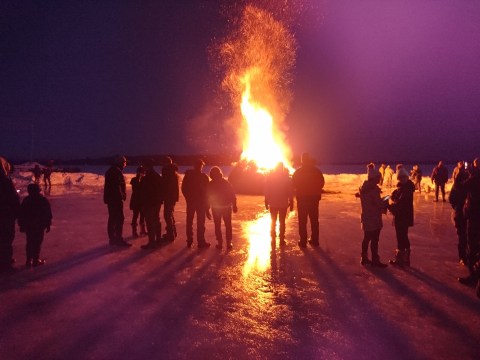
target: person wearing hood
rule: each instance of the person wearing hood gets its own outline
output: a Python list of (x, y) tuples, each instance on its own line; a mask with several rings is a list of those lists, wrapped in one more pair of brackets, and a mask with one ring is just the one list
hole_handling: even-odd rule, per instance
[(390, 264), (401, 266), (405, 265), (410, 266), (410, 241), (408, 235), (408, 228), (414, 225), (413, 195), (415, 190), (413, 182), (409, 180), (409, 175), (403, 165), (397, 165), (397, 188), (393, 191), (389, 200), (389, 211), (393, 214), (397, 243), (397, 247), (394, 259), (390, 260)]
[[(373, 168), (368, 168), (368, 178), (361, 186), (357, 195), (361, 201), (361, 222), (364, 233), (364, 237), (362, 242), (361, 265), (370, 265), (383, 268), (387, 267), (387, 264), (382, 263), (378, 254), (378, 247), (380, 232), (383, 226), (382, 219), (382, 213), (385, 213), (386, 205), (380, 195), (381, 191), (379, 184), (381, 180), (381, 173)], [(368, 251), (369, 243), (371, 248), (372, 260), (370, 261), (368, 257)]]
[(128, 247), (132, 245), (128, 243), (122, 238), (123, 230), (124, 218), (123, 203), (126, 199), (126, 183), (122, 172), (126, 165), (126, 158), (123, 156), (116, 156), (112, 165), (105, 174), (104, 193), (104, 202), (107, 206), (108, 210), (108, 220), (107, 231), (109, 239), (109, 244)]
[(13, 249), (12, 244), (15, 237), (15, 220), (16, 220), (20, 204), (19, 196), (9, 175), (11, 168), (10, 163), (4, 158), (0, 156), (0, 272), (10, 271), (13, 270), (12, 264), (14, 261), (13, 256)]

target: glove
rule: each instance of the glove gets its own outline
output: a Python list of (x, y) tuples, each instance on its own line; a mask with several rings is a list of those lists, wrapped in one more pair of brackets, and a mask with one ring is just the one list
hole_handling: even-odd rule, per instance
[(233, 213), (237, 213), (238, 211), (238, 209), (236, 205), (233, 205), (232, 209), (233, 211)]

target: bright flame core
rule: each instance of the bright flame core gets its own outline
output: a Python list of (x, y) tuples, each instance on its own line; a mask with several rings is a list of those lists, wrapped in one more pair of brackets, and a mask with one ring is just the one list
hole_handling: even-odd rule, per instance
[(248, 161), (254, 161), (259, 169), (273, 169), (277, 163), (282, 162), (288, 167), (291, 162), (286, 154), (289, 153), (288, 147), (275, 137), (275, 130), (273, 118), (269, 111), (260, 104), (253, 101), (251, 93), (250, 76), (247, 74), (244, 78), (245, 90), (242, 95), (241, 110), (244, 121), (245, 119), (247, 131), (243, 139), (243, 150), (241, 158)]

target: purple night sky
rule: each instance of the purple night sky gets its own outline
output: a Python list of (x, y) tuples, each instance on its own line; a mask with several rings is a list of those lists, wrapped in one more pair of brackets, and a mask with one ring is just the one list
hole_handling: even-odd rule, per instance
[[(226, 32), (226, 19), (219, 10), (226, 1), (180, 1), (176, 0), (137, 2), (119, 0), (94, 2), (30, 1), (4, 1), (0, 3), (0, 76), (2, 83), (0, 90), (0, 154), (12, 159), (29, 159), (33, 148), (35, 158), (65, 158), (99, 157), (119, 153), (138, 155), (159, 153), (188, 154), (200, 152), (219, 153), (233, 150), (223, 127), (231, 105), (218, 102), (220, 76), (213, 71), (207, 49)], [(328, 1), (295, 1), (304, 5), (292, 27), (299, 44), (293, 84), (294, 99), (287, 120), (289, 127), (287, 138), (295, 153), (310, 151), (322, 162), (423, 161), (470, 159), (480, 155), (477, 144), (480, 128), (480, 3), (466, 0), (447, 1), (413, 0), (368, 1), (342, 0)]]

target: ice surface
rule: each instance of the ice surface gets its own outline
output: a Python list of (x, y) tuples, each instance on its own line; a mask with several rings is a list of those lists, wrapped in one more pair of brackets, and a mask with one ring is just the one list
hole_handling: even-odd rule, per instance
[[(24, 269), (25, 235), (17, 232), (14, 247), (17, 272), (0, 276), (0, 359), (480, 359), (480, 300), (476, 298), (473, 289), (458, 284), (455, 277), (467, 275), (467, 270), (457, 263), (456, 236), (449, 203), (433, 203), (433, 193), (414, 194), (415, 225), (410, 231), (412, 246), (412, 266), (408, 268), (371, 269), (359, 265), (361, 233), (359, 218), (360, 204), (354, 195), (364, 178), (360, 175), (326, 175), (326, 192), (320, 204), (320, 248), (300, 250), (296, 245), (298, 228), (295, 211), (287, 220), (287, 247), (270, 249), (269, 222), (261, 197), (239, 195), (239, 213), (234, 215), (234, 251), (187, 249), (185, 245), (185, 203), (182, 197), (175, 212), (179, 236), (175, 242), (150, 253), (140, 249), (146, 238), (129, 239), (131, 214), (126, 204), (124, 233), (133, 246), (127, 249), (114, 249), (107, 246), (106, 226), (107, 212), (102, 200), (103, 176), (85, 173), (71, 174), (54, 173), (49, 197), (54, 215), (52, 231), (46, 235), (42, 253), (48, 263), (43, 267)], [(380, 255), (385, 262), (392, 255), (396, 244), (391, 216), (385, 216), (380, 243)], [(28, 170), (16, 169), (15, 182), (23, 197), (31, 175)], [(214, 244), (213, 223), (207, 222), (207, 239)], [(387, 195), (392, 190), (384, 188), (382, 194)]]

